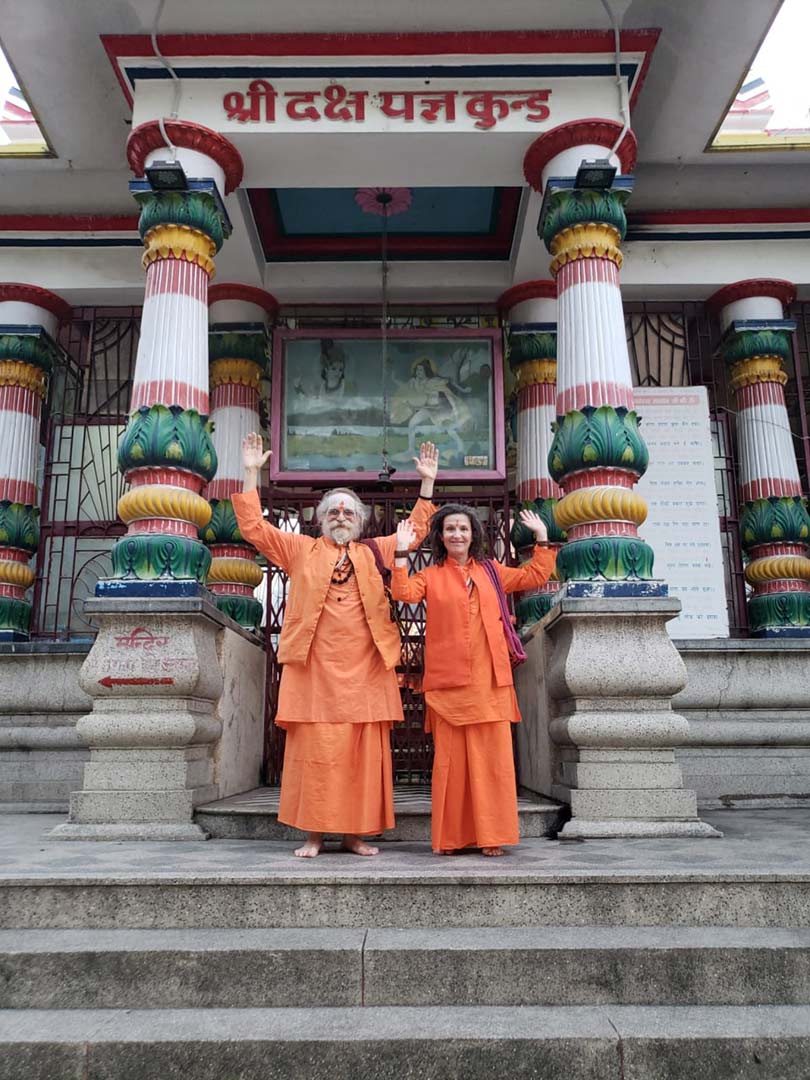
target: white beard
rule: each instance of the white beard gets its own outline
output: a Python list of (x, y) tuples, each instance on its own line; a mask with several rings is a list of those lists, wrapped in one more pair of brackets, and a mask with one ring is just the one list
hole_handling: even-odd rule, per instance
[(323, 530), (324, 535), (331, 539), (337, 544), (342, 545), (354, 540), (358, 539), (360, 532), (359, 526), (339, 525), (331, 525), (325, 524)]

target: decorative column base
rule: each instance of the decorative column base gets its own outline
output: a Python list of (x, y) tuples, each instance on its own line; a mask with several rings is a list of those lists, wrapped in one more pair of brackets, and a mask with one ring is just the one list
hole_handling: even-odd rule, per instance
[(552, 705), (551, 737), (561, 750), (551, 796), (571, 803), (572, 818), (562, 831), (563, 838), (649, 837), (716, 837), (722, 834), (698, 819), (695, 792), (684, 789), (681, 769), (675, 760), (674, 747), (686, 741), (688, 721), (671, 710), (671, 699), (686, 683), (685, 667), (666, 630), (666, 623), (680, 612), (680, 601), (663, 597), (573, 598), (564, 585), (562, 598), (543, 623), (552, 649), (545, 678)]
[(86, 606), (99, 623), (98, 635), (78, 678), (82, 689), (93, 699), (93, 711), (78, 722), (76, 731), (91, 750), (90, 762), (85, 766), (82, 790), (71, 794), (69, 821), (49, 834), (54, 839), (80, 839), (205, 840), (208, 835), (193, 822), (194, 807), (219, 796), (214, 776), (213, 745), (222, 732), (215, 708), (224, 688), (215, 639), (222, 621), (211, 605), (199, 600), (93, 600)]

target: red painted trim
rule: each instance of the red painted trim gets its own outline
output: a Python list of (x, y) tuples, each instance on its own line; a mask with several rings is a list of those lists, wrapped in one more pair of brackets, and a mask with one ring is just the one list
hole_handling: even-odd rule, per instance
[[(158, 35), (160, 51), (168, 57), (223, 57), (346, 56), (411, 56), (517, 54), (614, 54), (614, 38), (611, 30), (525, 31), (477, 31), (422, 33), (338, 34), (220, 34)], [(101, 35), (101, 40), (130, 108), (133, 103), (132, 92), (122, 71), (121, 57), (152, 58), (155, 54), (148, 35)], [(644, 57), (632, 91), (630, 105), (633, 109), (646, 77), (661, 30), (657, 28), (621, 31), (620, 46), (623, 53), (643, 53)]]
[(544, 298), (549, 299), (556, 299), (557, 295), (556, 283), (552, 280), (533, 280), (514, 285), (502, 293), (496, 302), (500, 317), (508, 316), (509, 310), (518, 304), (527, 300)]
[(68, 215), (46, 214), (0, 214), (0, 232), (29, 232), (38, 231), (52, 233), (75, 232), (105, 232), (110, 231), (137, 232), (138, 215), (84, 215), (74, 214)]
[(260, 307), (273, 317), (279, 308), (279, 302), (272, 294), (263, 289), (238, 283), (219, 283), (208, 288), (208, 305), (225, 300), (245, 301)]
[[(186, 57), (378, 56), (383, 57), (396, 56), (449, 55), (614, 53), (614, 37), (611, 30), (509, 30), (505, 31), (462, 31), (407, 33), (360, 33), (161, 34), (157, 38), (162, 54), (173, 58)], [(151, 57), (155, 56), (149, 35), (100, 35), (109, 57)], [(621, 31), (621, 48), (623, 52), (652, 52), (660, 34), (659, 28)]]
[(751, 208), (747, 209), (706, 209), (692, 210), (646, 211), (628, 213), (628, 223), (635, 226), (646, 225), (734, 224), (758, 224), (803, 223), (810, 222), (810, 209), (806, 208)]
[[(242, 157), (231, 142), (218, 132), (199, 124), (187, 121), (176, 121), (166, 120), (164, 125), (167, 135), (177, 146), (193, 150), (211, 158), (223, 169), (225, 176), (225, 194), (229, 194), (241, 185), (244, 169)], [(134, 174), (139, 177), (144, 175), (145, 162), (149, 153), (166, 145), (157, 121), (153, 120), (140, 125), (132, 130), (127, 141), (127, 160)]]
[[(272, 355), (274, 359), (272, 370), (270, 439), (273, 453), (270, 459), (270, 481), (302, 483), (306, 479), (310, 485), (339, 481), (367, 485), (375, 480), (373, 473), (365, 471), (331, 472), (314, 470), (307, 472), (281, 470), (282, 406), (284, 391), (284, 341), (303, 338), (318, 339), (323, 334), (318, 328), (295, 330), (276, 328), (273, 338)], [(503, 480), (505, 476), (505, 447), (504, 410), (497, 404), (503, 402), (503, 377), (502, 332), (497, 329), (425, 329), (389, 330), (387, 339), (462, 338), (490, 339), (492, 343), (493, 369), (492, 391), (494, 410), (494, 469), (442, 470), (442, 481), (460, 481)], [(367, 329), (329, 329), (329, 338), (381, 339), (381, 330)], [(415, 482), (418, 478), (414, 471), (397, 470), (397, 482)]]
[(796, 299), (796, 287), (792, 282), (782, 279), (748, 279), (729, 284), (716, 291), (706, 301), (706, 306), (716, 312), (733, 302), (751, 297), (771, 297), (779, 299), (784, 307), (790, 304)]
[(46, 289), (34, 285), (15, 282), (2, 282), (0, 286), (0, 302), (7, 301), (23, 302), (38, 306), (57, 316), (60, 322), (68, 319), (72, 313), (72, 306), (56, 294)]
[[(287, 236), (282, 233), (268, 189), (248, 189), (248, 196), (265, 258), (271, 262), (275, 259), (290, 257), (302, 260), (332, 256), (340, 261), (360, 255), (380, 258), (380, 234), (358, 236)], [(494, 233), (483, 236), (468, 235), (388, 234), (388, 256), (421, 255), (427, 258), (435, 254), (467, 256), (490, 256), (496, 259), (506, 259), (511, 251), (522, 188), (508, 188), (503, 191)]]
[[(611, 148), (623, 126), (616, 121), (600, 118), (587, 118), (562, 124), (541, 135), (531, 144), (524, 157), (524, 175), (528, 183), (537, 191), (542, 191), (542, 171), (551, 160), (563, 151), (584, 144), (598, 145)], [(616, 152), (624, 175), (632, 172), (636, 164), (637, 142), (632, 129), (627, 129)]]

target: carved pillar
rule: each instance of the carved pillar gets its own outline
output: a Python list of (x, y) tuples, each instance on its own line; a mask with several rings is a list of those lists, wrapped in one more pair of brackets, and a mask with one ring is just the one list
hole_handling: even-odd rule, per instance
[(36, 286), (18, 283), (0, 283), (0, 640), (23, 641), (29, 638), (32, 607), (26, 595), (36, 576), (28, 561), (36, 554), (39, 540), (39, 513), (37, 483), (42, 402), (47, 393), (49, 374), (64, 355), (55, 340), (59, 320), (69, 317), (71, 307), (53, 293)]
[(262, 571), (255, 561), (255, 550), (241, 538), (230, 497), (242, 488), (241, 441), (247, 433), (260, 430), (259, 402), (261, 381), (267, 370), (268, 348), (268, 318), (273, 318), (278, 306), (272, 295), (260, 289), (238, 284), (219, 284), (209, 291), (209, 344), (212, 438), (219, 462), (216, 478), (209, 484), (205, 494), (212, 506), (212, 518), (200, 534), (213, 555), (207, 585), (215, 595), (217, 607), (247, 629), (258, 630), (262, 612), (261, 604), (253, 598), (253, 591), (262, 579)]
[[(509, 363), (516, 376), (517, 392), (517, 433), (518, 453), (516, 494), (519, 507), (533, 509), (541, 515), (548, 529), (550, 542), (558, 549), (565, 539), (565, 533), (556, 525), (554, 508), (561, 491), (549, 474), (548, 458), (555, 416), (557, 324), (556, 317), (556, 287), (553, 281), (530, 281), (510, 288), (499, 298), (498, 305), (502, 318), (508, 322)], [(554, 578), (540, 588), (519, 594), (515, 607), (519, 627), (524, 630), (546, 614), (560, 583), (555, 572)], [(529, 557), (534, 545), (534, 535), (516, 520), (511, 532), (512, 543), (522, 558)]]
[[(145, 248), (146, 286), (131, 405), (131, 417), (119, 447), (119, 466), (132, 487), (119, 501), (118, 512), (129, 529), (112, 551), (113, 579), (98, 583), (96, 595), (110, 597), (194, 596), (203, 594), (211, 556), (197, 534), (210, 520), (211, 508), (200, 492), (216, 473), (217, 457), (210, 436), (208, 378), (208, 283), (214, 272), (213, 258), (231, 229), (222, 199), (241, 181), (242, 162), (235, 148), (220, 134), (187, 122), (169, 122), (166, 126), (188, 178), (183, 190), (155, 191), (146, 178), (131, 181), (130, 188), (141, 209), (139, 229)], [(139, 178), (153, 161), (170, 156), (155, 121), (132, 130), (127, 149), (130, 167)]]
[[(636, 139), (628, 130), (613, 153), (621, 125), (611, 120), (584, 120), (558, 126), (535, 140), (523, 160), (526, 179), (544, 195), (539, 230), (552, 258), (550, 269), (557, 282), (558, 307), (556, 420), (548, 471), (565, 493), (554, 508), (557, 525), (568, 533), (557, 559), (561, 597), (541, 624), (549, 642), (544, 675), (549, 704), (548, 731), (557, 751), (552, 793), (571, 802), (572, 818), (562, 833), (576, 837), (717, 835), (697, 818), (695, 792), (686, 790), (673, 748), (687, 737), (687, 720), (672, 711), (670, 698), (686, 684), (685, 666), (666, 632), (666, 622), (679, 612), (680, 602), (668, 598), (666, 584), (652, 580), (653, 552), (637, 533), (646, 516), (646, 502), (633, 490), (649, 461), (635, 411), (618, 275), (622, 260), (620, 245), (626, 229), (624, 206), (632, 186)], [(603, 177), (598, 188), (576, 177), (582, 161), (609, 158), (623, 175)]]
[(223, 198), (241, 182), (242, 161), (234, 147), (218, 133), (188, 122), (165, 122), (183, 172), (174, 190), (156, 190), (145, 176), (150, 164), (172, 158), (156, 121), (136, 127), (128, 140), (128, 161), (137, 178), (130, 187), (141, 208), (139, 227), (145, 247), (146, 288), (129, 423), (119, 446), (119, 466), (132, 487), (119, 501), (119, 514), (129, 529), (113, 550), (113, 579), (100, 582), (87, 606), (100, 629), (80, 675), (80, 685), (93, 700), (93, 711), (78, 722), (77, 731), (91, 749), (81, 791), (71, 793), (69, 821), (51, 834), (58, 839), (206, 839), (206, 834), (193, 821), (194, 807), (218, 796), (213, 750), (223, 728), (217, 706), (223, 691), (222, 615), (213, 607), (205, 582), (212, 556), (198, 534), (211, 518), (211, 508), (201, 490), (215, 475), (217, 462), (208, 421), (208, 282), (214, 271), (213, 258), (231, 229)]
[(810, 637), (810, 561), (806, 545), (810, 536), (810, 518), (801, 490), (793, 439), (785, 401), (784, 387), (788, 377), (782, 363), (791, 357), (791, 335), (796, 323), (784, 318), (784, 307), (795, 298), (795, 287), (788, 281), (755, 279), (737, 282), (716, 292), (707, 303), (718, 312), (723, 333), (719, 351), (730, 367), (730, 385), (735, 397), (740, 464), (741, 540), (749, 559), (744, 576), (754, 591), (748, 602), (751, 633), (761, 637)]

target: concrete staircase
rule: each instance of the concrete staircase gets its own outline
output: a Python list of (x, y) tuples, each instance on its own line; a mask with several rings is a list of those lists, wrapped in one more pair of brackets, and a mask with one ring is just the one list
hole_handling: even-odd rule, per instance
[(0, 1080), (141, 1080), (145, 1078), (215, 1080), (516, 1077), (579, 1080), (806, 1080), (810, 1074), (810, 874), (797, 847), (796, 866), (761, 863), (754, 844), (737, 871), (721, 867), (724, 849), (719, 841), (664, 844), (660, 864), (654, 865), (655, 846), (644, 841), (561, 845), (535, 838), (498, 866), (475, 855), (435, 860), (422, 845), (389, 845), (379, 861), (327, 855), (306, 865), (290, 858), (288, 845), (234, 843), (190, 845), (125, 844), (113, 871), (116, 845), (37, 845), (28, 872), (0, 876)]

